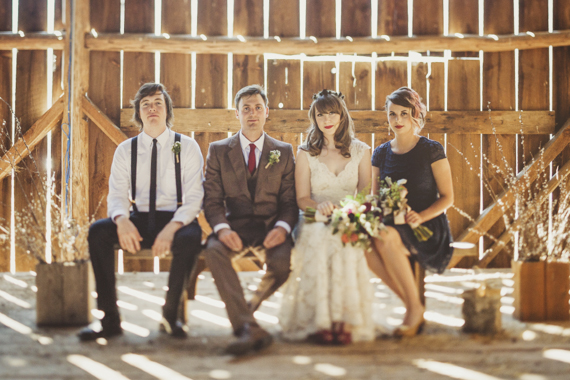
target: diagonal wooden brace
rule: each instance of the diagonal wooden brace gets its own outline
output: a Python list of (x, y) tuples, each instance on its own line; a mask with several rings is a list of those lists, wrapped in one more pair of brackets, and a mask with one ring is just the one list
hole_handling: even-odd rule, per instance
[(49, 110), (44, 113), (20, 139), (4, 154), (0, 160), (0, 180), (4, 179), (19, 162), (30, 154), (37, 144), (41, 142), (46, 135), (59, 125), (63, 118), (64, 104), (63, 97), (60, 97), (52, 106)]
[(86, 94), (82, 101), (82, 110), (107, 136), (112, 141), (117, 145), (124, 141), (129, 138), (91, 101)]

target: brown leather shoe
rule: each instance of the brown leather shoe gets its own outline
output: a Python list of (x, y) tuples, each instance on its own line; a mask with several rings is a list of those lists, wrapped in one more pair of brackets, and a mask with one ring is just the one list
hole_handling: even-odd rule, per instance
[(237, 356), (246, 354), (252, 351), (259, 351), (271, 345), (273, 338), (269, 333), (257, 325), (245, 324), (240, 330), (237, 335), (237, 339), (228, 346), (225, 351), (228, 354)]

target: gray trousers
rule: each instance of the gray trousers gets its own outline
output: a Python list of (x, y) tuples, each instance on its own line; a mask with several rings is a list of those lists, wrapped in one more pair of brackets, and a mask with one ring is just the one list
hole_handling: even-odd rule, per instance
[(221, 298), (225, 304), (229, 319), (235, 332), (239, 332), (245, 323), (256, 324), (253, 313), (263, 301), (272, 295), (288, 278), (290, 271), (290, 263), (291, 251), (293, 244), (291, 238), (287, 237), (282, 244), (266, 251), (266, 271), (259, 285), (249, 306), (244, 297), (244, 293), (237, 274), (232, 265), (232, 257), (236, 254), (218, 240), (214, 233), (208, 239), (206, 247), (202, 253), (214, 279)]

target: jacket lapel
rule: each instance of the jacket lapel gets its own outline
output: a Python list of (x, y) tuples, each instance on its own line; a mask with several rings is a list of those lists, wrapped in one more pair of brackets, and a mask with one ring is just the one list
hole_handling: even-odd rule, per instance
[(231, 139), (229, 145), (228, 158), (233, 168), (234, 173), (237, 182), (236, 185), (245, 194), (251, 199), (251, 195), (249, 192), (247, 185), (247, 180), (245, 163), (238, 134), (236, 133)]
[(258, 168), (257, 167), (258, 173), (257, 184), (255, 194), (255, 199), (259, 199), (261, 189), (265, 187), (264, 183), (269, 174), (271, 167), (265, 170), (265, 166), (268, 164), (270, 151), (275, 149), (275, 146), (271, 138), (265, 133), (265, 138)]

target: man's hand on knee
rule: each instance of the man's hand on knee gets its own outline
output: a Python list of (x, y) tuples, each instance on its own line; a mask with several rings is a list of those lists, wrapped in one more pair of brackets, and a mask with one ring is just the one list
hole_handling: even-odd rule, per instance
[(124, 215), (119, 215), (115, 220), (117, 227), (117, 233), (119, 238), (119, 242), (122, 249), (134, 254), (140, 250), (140, 243), (143, 239), (140, 235), (138, 230), (128, 217)]
[(152, 247), (152, 251), (154, 256), (162, 257), (168, 253), (171, 249), (172, 244), (176, 231), (184, 225), (180, 222), (172, 221), (167, 224), (157, 236)]
[(230, 249), (234, 251), (239, 251), (243, 249), (243, 243), (241, 239), (238, 234), (234, 231), (228, 228), (222, 228), (217, 234), (219, 240), (226, 246)]
[(266, 249), (270, 249), (279, 245), (283, 243), (285, 240), (287, 236), (287, 231), (282, 227), (278, 226), (274, 228), (267, 234), (267, 235), (263, 243), (263, 245)]

